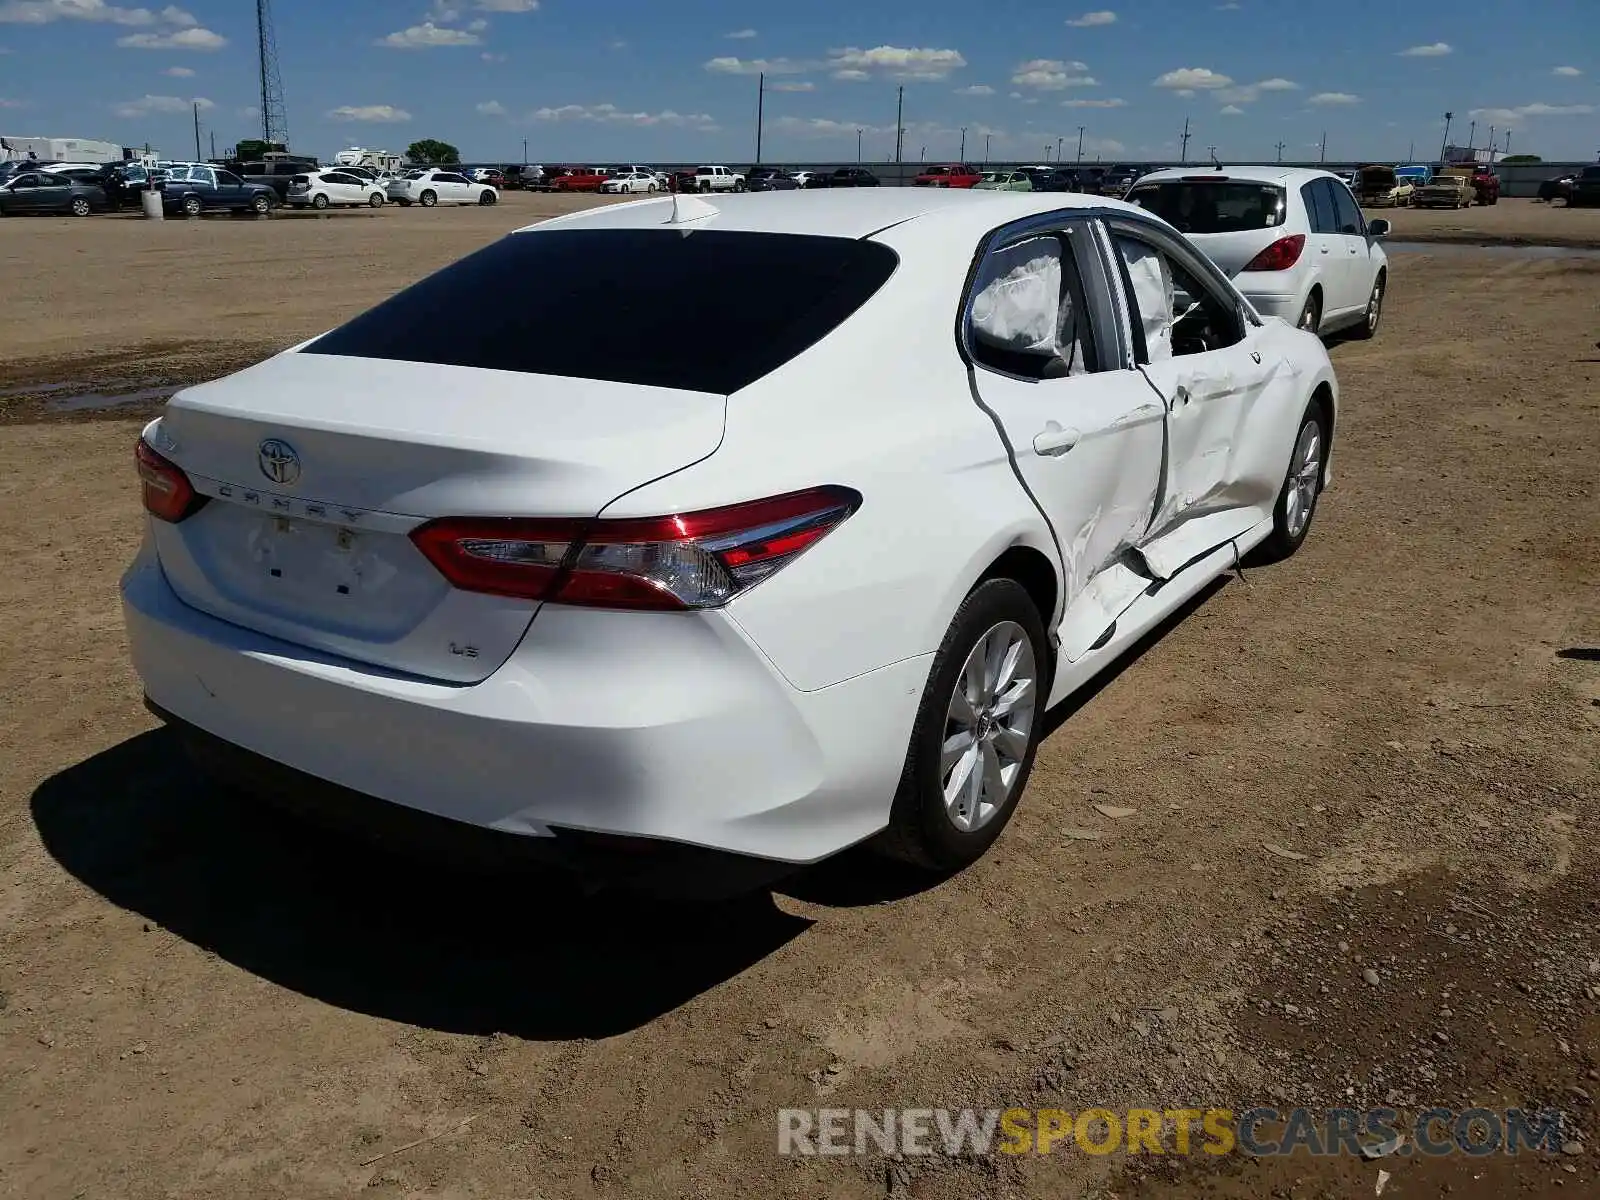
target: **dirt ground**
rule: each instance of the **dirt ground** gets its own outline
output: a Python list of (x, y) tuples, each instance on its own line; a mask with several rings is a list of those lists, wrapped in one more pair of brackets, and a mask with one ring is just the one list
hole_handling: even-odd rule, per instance
[[(1600, 347), (1600, 260), (1444, 252), (1396, 256), (1385, 324), (1375, 341), (1332, 348), (1345, 393), (1330, 489), (1302, 554), (1219, 584), (1116, 674), (1055, 718), (1018, 817), (985, 861), (936, 884), (851, 854), (746, 901), (707, 911), (581, 897), (530, 874), (461, 872), (314, 833), (203, 784), (144, 710), (125, 650), (114, 584), (140, 529), (130, 447), (150, 402), (59, 412), (60, 382), (116, 394), (181, 385), (315, 333), (497, 234), (550, 211), (549, 200), (515, 196), (498, 209), (206, 222), (4, 220), (0, 233), (8, 299), (0, 336), (0, 792), (0, 1195), (35, 1198), (666, 1197), (1346, 1197), (1479, 1197), (1595, 1195), (1600, 1188), (1600, 836)], [(1567, 1153), (1273, 1159), (1087, 1155), (806, 1158), (775, 1153), (780, 1107), (1366, 1107), (1559, 1107)], [(1508, 201), (1490, 210), (1397, 214), (1397, 239), (1491, 227), (1503, 242), (1596, 215)]]

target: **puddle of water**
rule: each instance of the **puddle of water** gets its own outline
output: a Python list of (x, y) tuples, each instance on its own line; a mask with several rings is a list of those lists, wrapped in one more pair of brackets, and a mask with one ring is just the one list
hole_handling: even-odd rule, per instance
[(1485, 255), (1513, 259), (1600, 258), (1600, 248), (1547, 245), (1482, 245), (1467, 243), (1440, 242), (1434, 243), (1397, 241), (1383, 242), (1386, 252), (1446, 255)]
[(90, 393), (64, 397), (56, 396), (45, 401), (46, 411), (57, 412), (69, 412), (115, 408), (169, 399), (179, 389), (172, 387), (163, 387), (113, 395)]

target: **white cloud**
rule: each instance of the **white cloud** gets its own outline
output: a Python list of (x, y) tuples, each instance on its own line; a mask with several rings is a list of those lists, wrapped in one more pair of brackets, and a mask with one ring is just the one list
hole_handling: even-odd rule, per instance
[(810, 81), (780, 81), (768, 86), (768, 91), (793, 93), (804, 92), (810, 92), (815, 90), (815, 84)]
[(533, 11), (539, 8), (539, 0), (476, 0), (474, 7), (480, 10), (505, 13), (519, 13)]
[(1090, 27), (1107, 26), (1113, 24), (1117, 21), (1117, 14), (1113, 11), (1105, 10), (1087, 12), (1078, 17), (1065, 21), (1068, 26), (1083, 28)]
[(175, 6), (168, 5), (161, 10), (159, 17), (164, 22), (181, 27), (185, 27), (198, 25), (198, 20), (191, 14)]
[(252, 105), (239, 108), (235, 114), (241, 118), (251, 120), (260, 118), (260, 108)]
[(418, 49), (447, 46), (478, 45), (483, 40), (473, 32), (438, 26), (431, 21), (426, 22), (390, 34), (374, 43), (380, 46), (401, 49)]
[(180, 66), (173, 66), (165, 69), (162, 73), (168, 76), (180, 78), (190, 77), (194, 76), (196, 72), (191, 68)]
[(477, 113), (488, 116), (498, 116), (505, 115), (507, 110), (500, 102), (493, 100), (479, 103), (475, 106)]
[(1096, 86), (1097, 80), (1086, 74), (1087, 66), (1084, 62), (1044, 59), (1034, 59), (1018, 64), (1010, 81), (1018, 86), (1046, 90), (1059, 90), (1070, 87)]
[[(0, 109), (21, 109), (28, 106), (28, 102), (24, 101), (0, 97)], [(0, 54), (10, 53), (8, 49), (0, 48)]]
[(835, 80), (851, 82), (858, 82), (865, 81), (871, 78), (870, 73), (864, 70), (850, 68), (852, 69), (842, 69), (834, 71), (832, 76)]
[(853, 136), (859, 131), (864, 135), (877, 135), (896, 132), (893, 126), (879, 126), (866, 123), (846, 122), (823, 118), (806, 118), (782, 116), (769, 124), (778, 131), (795, 136), (819, 138)]
[[(0, 5), (0, 23), (40, 25), (60, 20), (74, 20), (130, 26), (150, 26), (160, 22), (158, 15), (147, 8), (126, 8), (107, 4), (102, 0), (4, 0)], [(173, 8), (168, 10), (188, 20), (173, 22), (179, 24), (193, 24), (193, 18), (181, 10)]]
[(1323, 92), (1312, 95), (1308, 100), (1309, 104), (1317, 106), (1348, 106), (1358, 104), (1362, 101), (1359, 96), (1350, 93), (1340, 92)]
[(1577, 77), (1583, 73), (1578, 68), (1570, 66), (1557, 66), (1552, 71), (1552, 75), (1563, 77)]
[(1453, 47), (1447, 43), (1441, 42), (1413, 46), (1403, 51), (1399, 52), (1399, 56), (1412, 57), (1439, 57), (1448, 55), (1453, 52)]
[(961, 88), (955, 89), (955, 94), (973, 96), (988, 96), (994, 94), (995, 89), (988, 85), (982, 84), (974, 84)]
[(1234, 116), (1243, 115), (1244, 109), (1233, 104), (1229, 104), (1219, 110), (1219, 114), (1225, 116)]
[(1471, 110), (1471, 117), (1492, 121), (1498, 124), (1515, 124), (1533, 117), (1592, 115), (1596, 110), (1592, 104), (1553, 105), (1537, 102), (1514, 107), (1480, 108)]
[(1231, 0), (1229, 2), (1220, 4), (1215, 6), (1217, 11), (1237, 11), (1241, 9), (1242, 5)]
[(1275, 77), (1255, 83), (1218, 89), (1215, 93), (1221, 103), (1242, 105), (1255, 102), (1263, 92), (1287, 91), (1298, 90), (1299, 85), (1290, 80), (1279, 77)]
[(508, 55), (488, 52), (484, 52), (480, 56), (483, 62), (496, 63), (507, 61)]
[(739, 75), (774, 74), (798, 74), (814, 69), (818, 64), (784, 58), (768, 59), (743, 59), (733, 56), (720, 56), (710, 59), (702, 65), (705, 70), (714, 73)]
[(1152, 86), (1181, 91), (1208, 90), (1229, 87), (1234, 81), (1229, 77), (1206, 68), (1184, 67), (1167, 72), (1154, 80)]
[(758, 35), (756, 29), (746, 28), (731, 32), (725, 35), (725, 38), (732, 40), (746, 40), (756, 38)]
[(469, 32), (480, 33), (488, 29), (489, 23), (487, 20), (479, 18), (469, 22), (466, 27)]
[(681, 113), (671, 110), (664, 110), (656, 113), (624, 110), (613, 104), (606, 103), (592, 106), (572, 104), (556, 107), (543, 107), (528, 114), (531, 120), (543, 122), (578, 121), (624, 124), (644, 127), (665, 126), (691, 129), (702, 132), (719, 132), (720, 128), (711, 115), (703, 113)]
[(411, 120), (411, 115), (408, 111), (389, 105), (368, 105), (364, 106), (342, 106), (328, 111), (325, 115), (331, 120), (345, 122), (388, 123), (402, 123)]
[(1062, 102), (1062, 107), (1075, 108), (1091, 108), (1106, 109), (1127, 107), (1127, 102), (1121, 98), (1091, 99), (1070, 99)]
[(200, 26), (192, 26), (165, 33), (142, 33), (123, 36), (116, 41), (119, 47), (149, 50), (187, 50), (203, 52), (216, 51), (227, 45), (227, 38)]
[(188, 99), (172, 96), (146, 94), (142, 98), (113, 105), (112, 110), (115, 116), (130, 119), (142, 118), (158, 114), (190, 113), (196, 104), (202, 112), (216, 107), (212, 101), (203, 97)]
[(913, 81), (935, 81), (947, 78), (951, 71), (967, 66), (965, 58), (954, 49), (910, 48), (881, 45), (872, 49), (846, 48), (829, 50), (829, 64), (838, 79), (841, 71), (857, 71), (883, 75), (895, 79)]

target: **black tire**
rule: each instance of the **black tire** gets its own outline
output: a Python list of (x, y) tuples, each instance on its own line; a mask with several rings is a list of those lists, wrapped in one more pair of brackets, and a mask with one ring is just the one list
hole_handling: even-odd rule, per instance
[(90, 215), (91, 205), (87, 198), (79, 196), (71, 199), (69, 209), (71, 215), (78, 217), (86, 217)]
[(1320, 293), (1314, 289), (1308, 298), (1297, 323), (1298, 327), (1312, 333), (1319, 333), (1322, 310), (1322, 305)]
[(437, 194), (431, 190), (426, 190), (420, 194), (419, 201), (423, 207), (434, 207), (437, 203)]
[(312, 204), (315, 209), (324, 210), (328, 208), (330, 203), (328, 197), (324, 194), (318, 194), (313, 197)]
[[(908, 752), (886, 830), (875, 839), (873, 848), (886, 856), (930, 870), (951, 873), (979, 859), (997, 839), (1009, 821), (1028, 783), (1042, 726), (1050, 665), (1043, 621), (1027, 591), (1013, 579), (989, 579), (975, 587), (959, 608), (934, 660), (912, 730)], [(986, 635), (1007, 622), (1022, 629), (1034, 657), (1033, 703), (1024, 755), (1014, 763), (1016, 770), (1003, 803), (974, 830), (959, 829), (946, 806), (941, 758), (948, 733), (947, 720), (951, 702), (970, 655)]]
[(743, 193), (746, 189), (746, 183), (742, 180), (736, 180), (733, 186), (733, 191)]
[(375, 209), (381, 208), (385, 202), (384, 196), (380, 193), (375, 192), (369, 196), (368, 203), (369, 207)]
[(486, 190), (480, 194), (479, 206), (493, 206), (496, 202), (496, 196), (494, 190)]
[(1386, 273), (1381, 269), (1376, 276), (1373, 290), (1369, 295), (1369, 301), (1363, 321), (1350, 329), (1349, 337), (1356, 340), (1369, 340), (1374, 337), (1380, 324), (1386, 287)]
[(191, 195), (184, 198), (182, 202), (182, 209), (187, 217), (197, 217), (201, 215), (203, 206), (199, 197)]
[(271, 198), (265, 195), (258, 195), (252, 199), (251, 206), (251, 210), (258, 215), (267, 215), (272, 207), (272, 202)]
[[(1329, 440), (1329, 415), (1323, 399), (1319, 394), (1310, 401), (1298, 426), (1283, 484), (1273, 510), (1273, 531), (1252, 553), (1251, 561), (1258, 565), (1282, 561), (1293, 555), (1303, 544), (1314, 522), (1326, 469)], [(1316, 425), (1319, 449), (1319, 467), (1314, 491), (1303, 524), (1296, 530), (1292, 527), (1289, 514), (1290, 497), (1298, 480), (1301, 456), (1300, 452), (1307, 426)]]
[(402, 207), (410, 207), (412, 203), (409, 199), (400, 199), (396, 202)]

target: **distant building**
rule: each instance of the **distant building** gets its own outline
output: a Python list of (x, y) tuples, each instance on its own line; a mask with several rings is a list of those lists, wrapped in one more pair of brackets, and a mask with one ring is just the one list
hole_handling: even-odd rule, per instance
[(0, 136), (0, 161), (24, 161), (31, 155), (40, 162), (62, 162), (107, 163), (124, 161), (124, 151), (120, 145), (100, 140), (13, 136)]
[(1444, 161), (1448, 164), (1463, 165), (1491, 162), (1491, 151), (1486, 148), (1468, 148), (1451, 145), (1446, 147)]

